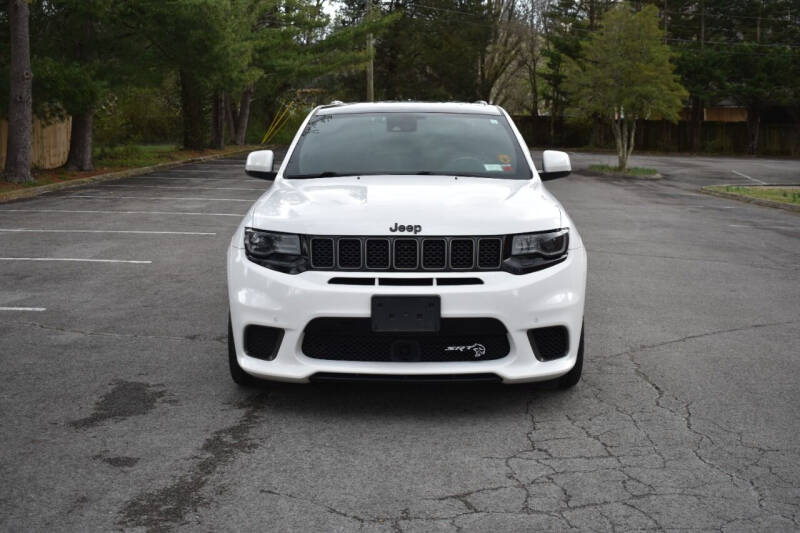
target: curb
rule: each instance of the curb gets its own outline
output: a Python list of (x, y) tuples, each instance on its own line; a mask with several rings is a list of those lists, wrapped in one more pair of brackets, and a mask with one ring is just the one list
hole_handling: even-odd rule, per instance
[(249, 153), (253, 149), (244, 149), (223, 153), (191, 158), (178, 161), (172, 161), (144, 167), (138, 167), (82, 178), (39, 186), (21, 189), (0, 194), (0, 203), (4, 203), (37, 196), (42, 194), (72, 187), (147, 174), (159, 170), (168, 169), (190, 163), (201, 162)]
[(620, 173), (616, 173), (610, 172), (608, 173), (584, 169), (573, 171), (573, 173), (590, 177), (596, 177), (617, 179), (636, 180), (649, 180), (656, 181), (665, 177), (659, 173), (648, 175), (632, 175)]
[(737, 194), (714, 190), (703, 187), (700, 192), (713, 196), (730, 199), (761, 206), (781, 209), (796, 213), (800, 213), (800, 205), (790, 204), (757, 198), (753, 198)]

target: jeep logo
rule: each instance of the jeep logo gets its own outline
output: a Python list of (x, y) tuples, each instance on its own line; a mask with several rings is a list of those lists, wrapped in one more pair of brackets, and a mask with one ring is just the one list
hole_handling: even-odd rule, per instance
[(397, 222), (393, 225), (395, 226), (388, 229), (392, 232), (405, 232), (412, 233), (416, 234), (422, 231), (421, 225), (399, 225)]

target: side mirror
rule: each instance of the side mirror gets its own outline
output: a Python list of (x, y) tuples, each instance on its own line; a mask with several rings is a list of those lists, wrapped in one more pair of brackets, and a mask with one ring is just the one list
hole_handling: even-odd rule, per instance
[(571, 165), (568, 153), (560, 151), (546, 150), (543, 154), (542, 172), (539, 173), (542, 180), (547, 181), (568, 176), (571, 172)]
[(267, 150), (249, 152), (245, 167), (245, 171), (248, 176), (268, 180), (274, 180), (277, 174), (273, 169), (274, 157), (273, 151)]

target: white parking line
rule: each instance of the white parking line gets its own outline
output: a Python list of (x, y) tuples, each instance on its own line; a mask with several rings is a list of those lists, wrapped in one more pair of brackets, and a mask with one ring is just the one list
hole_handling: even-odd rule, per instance
[(735, 170), (732, 170), (732, 173), (745, 178), (754, 182), (757, 183), (764, 185), (766, 184), (766, 182), (756, 179)]
[(233, 168), (244, 169), (245, 165), (243, 161), (241, 164), (223, 163), (216, 164), (204, 163), (191, 164), (190, 166), (194, 166), (218, 168)]
[(257, 178), (241, 177), (221, 177), (217, 178), (205, 177), (180, 177), (170, 176), (148, 175), (146, 176), (134, 176), (124, 179), (147, 179), (170, 180), (191, 180), (214, 181), (245, 181), (247, 182), (264, 181)]
[[(600, 209), (605, 210), (619, 210), (619, 211), (637, 208), (648, 209), (653, 209), (653, 205), (626, 205), (622, 206), (608, 205), (587, 205), (577, 206), (574, 207), (583, 210), (596, 210)], [(721, 206), (699, 205), (690, 204), (688, 205), (680, 205), (658, 204), (659, 207), (674, 208), (684, 209), (685, 208), (725, 209), (737, 209), (740, 207), (734, 206)]]
[(0, 233), (5, 232), (20, 232), (43, 233), (102, 233), (125, 234), (142, 234), (165, 235), (187, 235), (210, 236), (216, 235), (216, 233), (210, 232), (191, 232), (169, 231), (156, 231), (134, 230), (92, 230), (70, 229), (40, 229), (18, 228), (0, 228)]
[(10, 311), (33, 312), (41, 312), (46, 311), (46, 308), (36, 307), (0, 307), (0, 311)]
[(211, 198), (191, 197), (150, 197), (128, 196), (110, 196), (72, 195), (65, 198), (96, 199), (134, 199), (157, 200), (173, 200), (196, 201), (215, 201), (238, 202), (244, 202), (253, 203), (254, 200), (250, 199)]
[(146, 260), (130, 260), (108, 259), (97, 259), (75, 258), (40, 258), (18, 257), (0, 257), (0, 261), (26, 261), (49, 262), (82, 262), (105, 263), (117, 263), (140, 264), (152, 264), (152, 261)]
[(17, 213), (21, 212), (36, 213), (72, 213), (95, 214), (151, 214), (174, 215), (203, 216), (216, 216), (243, 217), (244, 213), (239, 214), (223, 213), (182, 212), (139, 211), (114, 211), (92, 210), (77, 210), (31, 209), (17, 209), (13, 210), (9, 209), (1, 209), (0, 213)]
[(146, 188), (169, 189), (179, 189), (184, 190), (188, 189), (209, 190), (227, 190), (250, 191), (254, 191), (263, 192), (267, 190), (264, 188), (254, 188), (232, 187), (214, 187), (192, 186), (149, 185), (96, 185), (92, 188)]
[(758, 226), (742, 224), (729, 224), (728, 227), (744, 227), (754, 229), (781, 229), (796, 230), (800, 230), (800, 226), (792, 226), (772, 225)]
[[(204, 170), (200, 169), (196, 170), (190, 169), (166, 169), (162, 172), (173, 172), (196, 173), (221, 173), (217, 170)], [(244, 169), (242, 169), (242, 173), (244, 176)]]

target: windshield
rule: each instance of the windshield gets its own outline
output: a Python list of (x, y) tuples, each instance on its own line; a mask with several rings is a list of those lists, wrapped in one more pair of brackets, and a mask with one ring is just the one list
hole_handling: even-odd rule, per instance
[(381, 112), (377, 113), (326, 114), (313, 116), (305, 127), (286, 167), (284, 177), (290, 179), (382, 174), (470, 176), (511, 179), (530, 179), (531, 173), (521, 149), (506, 118), (501, 115), (467, 114), (426, 112), (422, 113), (401, 113)]

